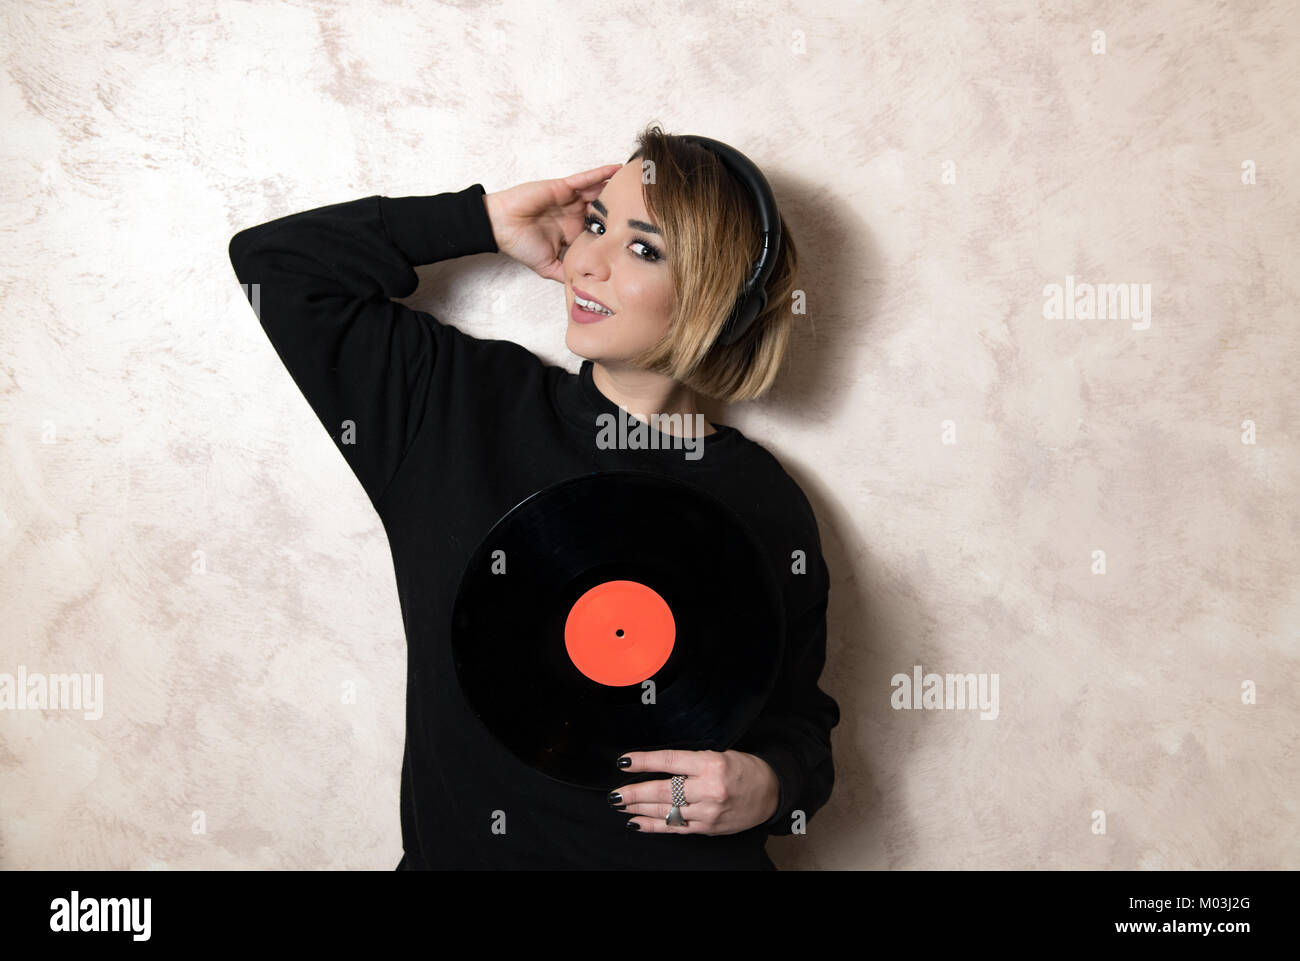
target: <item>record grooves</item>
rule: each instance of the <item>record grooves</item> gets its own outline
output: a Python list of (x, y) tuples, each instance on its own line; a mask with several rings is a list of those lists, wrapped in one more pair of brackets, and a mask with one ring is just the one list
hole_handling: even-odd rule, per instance
[(656, 749), (725, 750), (739, 739), (759, 714), (770, 693), (782, 656), (783, 610), (774, 574), (745, 523), (711, 494), (695, 485), (644, 470), (594, 472), (565, 480), (527, 497), (497, 522), (472, 555), (463, 573), (453, 612), (452, 647), (457, 679), (471, 709), (494, 737), (523, 762), (563, 783), (602, 790), (635, 779), (612, 765), (619, 752)]

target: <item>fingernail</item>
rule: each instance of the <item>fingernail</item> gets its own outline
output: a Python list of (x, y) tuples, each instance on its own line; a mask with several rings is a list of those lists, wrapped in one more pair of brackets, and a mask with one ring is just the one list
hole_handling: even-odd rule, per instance
[(631, 759), (625, 756), (620, 756), (616, 762), (616, 763), (619, 768), (625, 768), (630, 767)]
[(615, 810), (623, 811), (627, 808), (627, 804), (622, 804), (618, 805), (613, 805)]
[(615, 791), (610, 793), (607, 797), (607, 801), (612, 805), (616, 805), (622, 803), (622, 798), (619, 792)]
[(630, 830), (640, 830), (640, 824), (634, 820), (630, 820), (626, 822), (626, 827)]

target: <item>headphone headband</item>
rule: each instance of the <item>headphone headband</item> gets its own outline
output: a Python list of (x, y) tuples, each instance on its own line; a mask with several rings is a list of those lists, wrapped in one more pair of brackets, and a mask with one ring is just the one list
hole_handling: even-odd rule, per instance
[(781, 221), (774, 195), (764, 175), (743, 153), (724, 143), (707, 137), (692, 135), (682, 135), (682, 139), (696, 144), (709, 150), (717, 156), (728, 170), (750, 190), (756, 202), (762, 242), (762, 249), (717, 341), (725, 345), (733, 344), (747, 332), (767, 304), (765, 286), (774, 268), (780, 248), (781, 236)]

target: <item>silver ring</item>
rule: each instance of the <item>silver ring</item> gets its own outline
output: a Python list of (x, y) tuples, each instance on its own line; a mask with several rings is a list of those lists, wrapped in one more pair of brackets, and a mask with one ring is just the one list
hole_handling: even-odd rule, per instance
[(681, 816), (681, 807), (687, 804), (684, 789), (685, 776), (676, 775), (671, 777), (671, 799), (672, 805), (666, 819), (666, 824), (670, 826), (685, 826), (688, 822)]

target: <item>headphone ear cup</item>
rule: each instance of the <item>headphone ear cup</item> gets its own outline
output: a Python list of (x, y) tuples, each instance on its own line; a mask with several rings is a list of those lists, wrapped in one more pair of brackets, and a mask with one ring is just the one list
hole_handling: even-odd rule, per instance
[(724, 345), (734, 343), (742, 337), (766, 306), (767, 299), (764, 287), (774, 268), (781, 247), (781, 219), (774, 195), (764, 175), (744, 154), (729, 145), (710, 138), (694, 135), (682, 135), (682, 139), (695, 144), (715, 154), (727, 169), (750, 190), (756, 203), (763, 244), (762, 251), (754, 265), (748, 282), (717, 340)]
[(730, 345), (741, 339), (751, 328), (754, 320), (762, 310), (766, 303), (766, 293), (760, 289), (744, 295), (734, 308), (717, 340), (721, 345)]

